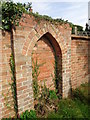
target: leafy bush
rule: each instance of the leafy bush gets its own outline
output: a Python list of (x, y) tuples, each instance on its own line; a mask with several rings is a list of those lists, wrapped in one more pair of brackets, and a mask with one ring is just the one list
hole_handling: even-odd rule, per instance
[(90, 110), (90, 104), (88, 104), (88, 98), (87, 100), (88, 96), (88, 85), (87, 83), (80, 86), (80, 87), (72, 91), (73, 93), (72, 92), (73, 96), (72, 99), (64, 99), (60, 100), (58, 107), (58, 109), (56, 113), (54, 112), (52, 112), (48, 114), (48, 118), (57, 118), (61, 119), (59, 118), (64, 119), (80, 119), (80, 118), (84, 120), (84, 119), (87, 120), (85, 119), (89, 120), (90, 118), (89, 112)]
[(74, 25), (74, 24), (69, 22), (70, 25), (72, 29), (72, 34), (75, 34), (75, 27), (77, 27), (77, 31), (83, 31), (83, 27), (79, 25)]
[(58, 98), (54, 90), (49, 90), (49, 98), (52, 99), (58, 99)]
[(32, 71), (33, 83), (33, 89), (34, 95), (34, 99), (38, 99), (39, 91), (38, 78), (38, 77), (40, 73), (39, 69), (40, 65), (38, 65), (38, 63), (37, 58), (35, 62), (32, 58), (32, 65), (33, 63), (32, 67)]
[(81, 101), (86, 104), (87, 102), (88, 104), (88, 100), (79, 89), (75, 89), (77, 90), (73, 90), (73, 99), (77, 99), (77, 100)]
[(77, 88), (74, 90), (72, 90), (72, 95), (73, 99), (76, 99), (83, 102), (84, 104), (88, 104), (89, 97), (88, 92), (88, 84), (86, 83), (87, 84), (83, 84), (78, 88)]
[[(53, 120), (54, 119), (68, 120), (72, 119), (73, 120), (73, 119), (77, 120), (81, 119), (86, 120), (90, 120), (90, 113), (89, 115), (90, 108), (90, 104), (87, 103), (86, 99), (88, 95), (87, 92), (88, 88), (88, 84), (84, 84), (82, 85), (78, 88), (79, 89), (74, 90), (73, 97), (72, 99), (63, 99), (58, 102), (57, 101), (57, 100), (55, 96), (55, 101), (53, 98), (54, 94), (56, 97), (55, 93), (55, 92), (51, 90), (49, 91), (48, 90), (45, 85), (44, 85), (42, 89), (47, 91), (42, 95), (42, 96), (46, 99), (44, 100), (40, 95), (39, 99), (38, 104), (35, 105), (36, 112), (35, 111), (31, 110), (30, 112), (28, 111), (26, 111), (19, 117), (24, 120), (31, 119), (29, 120), (33, 119), (37, 119), (37, 117), (37, 116), (39, 117), (43, 119), (46, 118), (48, 119), (49, 118)], [(56, 102), (58, 105), (58, 109), (56, 111), (52, 109), (53, 107), (56, 108)], [(52, 99), (51, 99), (48, 97), (47, 96), (49, 96), (50, 95)], [(48, 91), (50, 94), (46, 94)], [(36, 117), (36, 113), (38, 114), (37, 115)], [(8, 119), (11, 120), (11, 119), (12, 118)], [(82, 100), (85, 99), (84, 101)], [(2, 119), (5, 120), (7, 119)], [(45, 95), (44, 97), (43, 95), (44, 95)], [(80, 99), (79, 97), (80, 95)], [(45, 118), (42, 118), (43, 117)]]
[(88, 112), (90, 109), (90, 108), (87, 107), (89, 106), (84, 104), (78, 100), (72, 101), (74, 100), (66, 99), (65, 100), (61, 100), (59, 103), (59, 105), (58, 109), (56, 113), (54, 112), (52, 112), (48, 114), (48, 118), (60, 118), (64, 119), (65, 118), (69, 119), (74, 118), (87, 118), (85, 119), (89, 118), (88, 113)]
[(13, 27), (14, 29), (15, 25), (19, 25), (19, 21), (23, 13), (27, 13), (29, 8), (31, 8), (31, 3), (29, 3), (26, 5), (27, 4), (17, 3), (12, 3), (14, 2), (10, 0), (8, 1), (4, 2), (6, 1), (2, 2), (1, 1), (2, 13), (2, 25), (1, 29), (2, 29), (6, 30), (11, 31), (12, 27)]
[(58, 115), (59, 113), (61, 117), (66, 118), (82, 118), (83, 116), (81, 113), (80, 109), (78, 109), (78, 108), (73, 100), (67, 99), (63, 100), (61, 100), (59, 104), (58, 113)]
[(57, 110), (58, 98), (55, 92), (53, 91), (55, 90), (48, 90), (50, 89), (46, 87), (45, 83), (44, 82), (44, 86), (41, 86), (41, 90), (40, 95), (38, 98), (38, 100), (37, 105), (36, 103), (34, 107), (36, 111), (38, 116), (40, 117), (44, 116), (42, 117), (47, 116), (48, 112), (52, 111), (56, 111)]
[(30, 119), (28, 118), (35, 119), (36, 117), (36, 112), (34, 110), (30, 110), (30, 112), (27, 110), (19, 117), (24, 120)]

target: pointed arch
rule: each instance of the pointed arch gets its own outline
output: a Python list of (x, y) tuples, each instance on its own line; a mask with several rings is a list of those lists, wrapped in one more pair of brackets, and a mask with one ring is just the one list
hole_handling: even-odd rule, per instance
[[(56, 86), (56, 90), (57, 88), (59, 94), (62, 94), (62, 80), (61, 82), (62, 74), (62, 52), (60, 47), (58, 43), (52, 35), (48, 32), (45, 34), (39, 39), (34, 42), (33, 47), (31, 44), (32, 48), (32, 50), (30, 46), (29, 48), (28, 53), (29, 56), (29, 52), (32, 51), (33, 55), (32, 53), (32, 63), (35, 63), (33, 64), (34, 66), (37, 60), (38, 65), (39, 64), (41, 64), (40, 69), (39, 67), (40, 71), (40, 75), (38, 77), (39, 85), (40, 87), (43, 83), (44, 82), (46, 83), (47, 87), (49, 87), (51, 89), (55, 89)], [(44, 67), (43, 65), (44, 62)], [(48, 75), (47, 73), (48, 71)], [(54, 78), (54, 82), (53, 80)]]

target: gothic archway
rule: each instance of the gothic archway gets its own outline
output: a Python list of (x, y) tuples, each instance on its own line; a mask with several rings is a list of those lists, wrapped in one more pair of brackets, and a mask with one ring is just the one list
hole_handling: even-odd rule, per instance
[(38, 70), (39, 75), (38, 76), (38, 80), (39, 86), (41, 86), (45, 83), (47, 87), (47, 88), (52, 89), (57, 89), (59, 94), (63, 93), (62, 92), (62, 55), (60, 47), (54, 37), (48, 32), (42, 36), (35, 44), (32, 51), (32, 64), (34, 69), (35, 67), (35, 65), (37, 65), (36, 67), (40, 68)]

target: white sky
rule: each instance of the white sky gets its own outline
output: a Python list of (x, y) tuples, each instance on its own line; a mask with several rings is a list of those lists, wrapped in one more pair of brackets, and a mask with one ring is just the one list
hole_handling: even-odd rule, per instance
[(86, 0), (78, 0), (78, 2), (74, 2), (77, 0), (63, 0), (63, 2), (60, 0), (53, 0), (53, 2), (49, 0), (50, 1), (46, 0), (31, 0), (33, 1), (27, 0), (28, 1), (24, 0), (12, 0), (15, 2), (21, 2), (23, 3), (32, 2), (33, 13), (34, 12), (39, 12), (39, 14), (51, 16), (53, 18), (61, 18), (73, 23), (76, 24), (83, 26), (85, 29), (85, 25), (88, 21), (88, 1)]

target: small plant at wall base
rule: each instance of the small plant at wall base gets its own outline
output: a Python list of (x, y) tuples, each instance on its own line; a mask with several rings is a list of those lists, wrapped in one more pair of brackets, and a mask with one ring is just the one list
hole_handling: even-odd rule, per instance
[[(71, 118), (71, 120), (75, 119), (76, 120), (82, 119), (80, 120), (90, 120), (90, 116), (89, 114), (90, 108), (90, 104), (88, 104), (89, 101), (87, 100), (90, 100), (90, 96), (88, 94), (88, 87), (90, 87), (90, 86), (87, 82), (86, 84), (82, 84), (79, 88), (75, 89), (72, 91), (73, 93), (72, 99), (66, 98), (68, 99), (63, 99), (58, 102), (58, 106), (57, 111), (50, 111), (49, 108), (46, 109), (47, 115), (43, 116), (40, 114), (40, 116), (36, 115), (36, 113), (37, 111), (31, 110), (27, 111), (27, 110), (20, 115), (20, 119), (23, 120), (29, 120), (27, 119), (33, 120), (37, 120), (46, 118), (47, 119), (52, 119), (59, 120), (57, 119), (63, 120), (67, 120), (65, 119), (70, 120)], [(38, 111), (39, 113), (41, 113), (41, 109), (42, 110), (40, 105), (41, 105), (39, 100)], [(12, 120), (14, 118), (8, 118), (8, 120)], [(7, 120), (7, 118), (3, 118), (2, 120)], [(56, 99), (55, 98), (55, 103), (57, 103)], [(53, 96), (52, 94), (51, 96)], [(47, 105), (46, 103), (45, 105)], [(18, 118), (17, 120), (19, 120)]]
[(48, 112), (53, 111), (55, 111), (53, 112), (57, 111), (58, 106), (57, 108), (58, 104), (58, 98), (54, 90), (49, 90), (49, 88), (47, 88), (45, 83), (45, 81), (43, 86), (41, 86), (41, 89), (37, 104), (36, 103), (34, 107), (36, 111), (38, 117), (46, 117), (48, 114)]
[[(5, 103), (4, 101), (5, 108), (6, 106), (9, 110), (13, 110), (12, 105), (13, 107), (13, 101), (10, 101), (10, 97), (9, 94), (11, 93), (11, 89), (8, 89), (6, 94), (2, 93), (2, 95), (4, 99)], [(10, 86), (11, 88), (11, 85)]]
[[(33, 82), (33, 86), (34, 98), (38, 100), (38, 98), (40, 91), (39, 92), (40, 86), (38, 84), (38, 77), (40, 73), (40, 72), (39, 68), (45, 64), (45, 63), (38, 64), (38, 62), (37, 57), (35, 61), (34, 60), (32, 57), (32, 65), (33, 63), (32, 68), (32, 72)], [(33, 53), (32, 54), (33, 56)]]
[(36, 112), (33, 110), (29, 110), (31, 111), (26, 110), (25, 112), (20, 115), (20, 119), (23, 120), (31, 119), (34, 120), (32, 119), (36, 120)]
[(38, 77), (40, 73), (39, 68), (45, 63), (38, 65), (38, 62), (36, 58), (35, 62), (32, 58), (32, 62), (33, 66), (32, 64), (32, 70), (33, 84), (33, 89), (34, 95), (35, 103), (34, 107), (38, 116), (43, 116), (49, 112), (46, 111), (51, 110), (49, 111), (54, 110), (58, 109), (57, 108), (58, 98), (55, 92), (56, 91), (50, 90), (48, 90), (50, 89), (46, 87), (45, 81), (44, 80), (44, 85), (40, 86), (38, 84)]
[(33, 82), (33, 86), (34, 98), (37, 99), (38, 99), (39, 91), (38, 78), (38, 77), (40, 73), (39, 69), (40, 65), (38, 65), (37, 58), (35, 62), (32, 58), (32, 65), (33, 63), (32, 68), (32, 72)]

